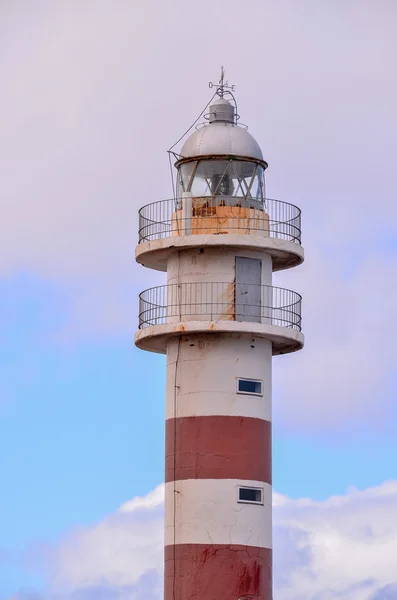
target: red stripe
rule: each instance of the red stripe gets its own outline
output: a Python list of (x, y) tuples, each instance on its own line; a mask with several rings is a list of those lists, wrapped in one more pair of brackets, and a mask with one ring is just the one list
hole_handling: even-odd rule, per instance
[[(171, 419), (166, 420), (166, 441), (165, 482), (184, 479), (240, 479), (261, 481), (271, 484), (271, 422), (255, 418), (228, 416), (221, 416), (217, 415)], [(174, 444), (176, 440), (176, 461), (174, 454)]]
[(164, 600), (171, 600), (224, 600), (237, 600), (242, 597), (246, 600), (272, 600), (272, 550), (250, 546), (232, 545), (179, 544), (175, 546), (171, 545), (165, 547)]

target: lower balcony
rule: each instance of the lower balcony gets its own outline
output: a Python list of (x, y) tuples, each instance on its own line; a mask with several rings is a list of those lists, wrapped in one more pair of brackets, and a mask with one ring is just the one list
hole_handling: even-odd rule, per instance
[(248, 334), (268, 338), (273, 342), (273, 354), (290, 352), (300, 349), (303, 345), (303, 336), (301, 332), (301, 296), (294, 291), (272, 286), (239, 283), (203, 282), (164, 285), (148, 289), (141, 293), (139, 299), (139, 330), (134, 338), (138, 347), (157, 352), (165, 352), (167, 338), (186, 333), (208, 333), (212, 332), (236, 334)]

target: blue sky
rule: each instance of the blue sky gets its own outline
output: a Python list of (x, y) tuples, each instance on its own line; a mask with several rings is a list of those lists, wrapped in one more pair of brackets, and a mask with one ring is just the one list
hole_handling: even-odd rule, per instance
[[(138, 292), (161, 281), (161, 276), (134, 265), (138, 207), (171, 195), (166, 149), (184, 132), (209, 99), (208, 81), (217, 77), (219, 65), (225, 63), (229, 80), (236, 84), (239, 110), (270, 163), (267, 185), (269, 196), (295, 203), (303, 209), (303, 240), (307, 262), (292, 272), (277, 274), (276, 283), (298, 290), (304, 297), (305, 350), (301, 354), (274, 358), (274, 489), (284, 500), (275, 509), (277, 574), (288, 572), (305, 599), (388, 600), (397, 584), (386, 567), (364, 576), (352, 567), (349, 581), (336, 568), (332, 585), (315, 562), (313, 531), (325, 540), (322, 523), (330, 522), (347, 549), (355, 536), (345, 525), (345, 514), (357, 514), (357, 531), (374, 526), (373, 548), (379, 557), (386, 546), (381, 511), (393, 521), (393, 481), (397, 481), (395, 336), (397, 297), (394, 280), (397, 263), (397, 187), (395, 179), (397, 78), (395, 68), (397, 8), (393, 2), (347, 1), (321, 5), (313, 0), (269, 2), (252, 1), (253, 7), (235, 2), (228, 15), (206, 0), (198, 12), (178, 0), (138, 8), (127, 2), (26, 2), (19, 0), (0, 5), (0, 73), (6, 84), (0, 121), (0, 173), (2, 184), (0, 239), (0, 432), (2, 492), (0, 496), (0, 600), (104, 598), (157, 598), (161, 500), (150, 495), (163, 481), (165, 358), (136, 350), (133, 345)], [(113, 548), (120, 563), (109, 573), (100, 561), (75, 566), (69, 544), (89, 544), (94, 531), (105, 536), (95, 543)], [(291, 522), (307, 542), (309, 557), (284, 551)], [(316, 582), (311, 589), (299, 570), (310, 564)], [(108, 535), (122, 530), (129, 535), (120, 547)], [(125, 573), (124, 560), (138, 565), (130, 579)], [(279, 582), (276, 599), (289, 600), (288, 593)], [(199, 50), (202, 30), (208, 32), (205, 52)], [(143, 498), (127, 510), (119, 508), (135, 497)], [(141, 531), (147, 531), (147, 548), (140, 548)], [(338, 512), (332, 503), (333, 496), (341, 496)], [(376, 512), (380, 497), (389, 501)], [(211, 8), (214, 20), (205, 18)]]

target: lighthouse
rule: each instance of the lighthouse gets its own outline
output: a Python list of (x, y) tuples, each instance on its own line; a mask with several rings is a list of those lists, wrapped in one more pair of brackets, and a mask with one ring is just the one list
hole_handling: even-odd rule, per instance
[(265, 174), (268, 164), (257, 141), (240, 121), (233, 87), (228, 86), (223, 71), (219, 84), (209, 84), (216, 91), (201, 122), (185, 139), (175, 157), (174, 197), (143, 206), (139, 212), (139, 242), (136, 248), (136, 261), (145, 267), (166, 273), (168, 283), (142, 291), (139, 300), (139, 328), (134, 338), (137, 348), (166, 355), (165, 500), (164, 596), (168, 600), (272, 600), (272, 356), (301, 350), (304, 342), (301, 326), (301, 297), (297, 292), (272, 285), (272, 272), (294, 267), (302, 263), (304, 256), (301, 240), (301, 211), (295, 205), (266, 197)]

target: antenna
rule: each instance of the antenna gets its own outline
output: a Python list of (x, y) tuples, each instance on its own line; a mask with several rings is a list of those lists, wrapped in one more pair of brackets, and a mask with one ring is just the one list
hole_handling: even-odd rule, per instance
[(221, 68), (221, 77), (217, 85), (212, 82), (209, 82), (209, 88), (217, 87), (216, 88), (216, 94), (220, 96), (222, 99), (224, 96), (225, 90), (229, 90), (232, 92), (236, 91), (235, 90), (235, 85), (231, 85), (230, 87), (228, 81), (225, 81), (225, 70), (223, 65)]

